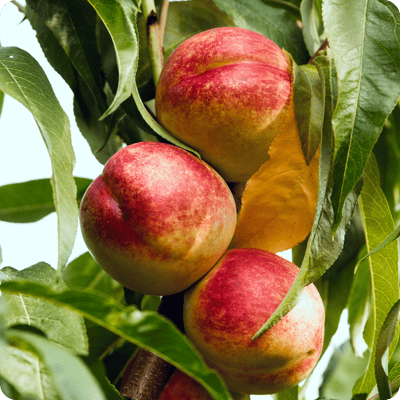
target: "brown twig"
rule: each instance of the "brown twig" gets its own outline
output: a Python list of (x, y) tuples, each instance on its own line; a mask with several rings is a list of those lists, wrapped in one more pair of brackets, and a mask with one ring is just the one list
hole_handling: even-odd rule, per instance
[[(158, 356), (144, 349), (140, 349), (133, 357), (124, 372), (120, 388), (120, 393), (129, 399), (144, 400), (153, 400), (158, 399), (166, 383), (176, 368)], [(183, 322), (182, 318), (183, 308), (183, 292), (174, 295), (164, 296), (159, 307), (158, 312), (169, 319), (183, 332)]]
[(328, 39), (325, 39), (324, 41), (318, 49), (310, 59), (308, 62), (308, 64), (313, 64), (314, 59), (318, 56), (320, 52), (325, 50), (325, 49), (329, 47), (329, 44)]

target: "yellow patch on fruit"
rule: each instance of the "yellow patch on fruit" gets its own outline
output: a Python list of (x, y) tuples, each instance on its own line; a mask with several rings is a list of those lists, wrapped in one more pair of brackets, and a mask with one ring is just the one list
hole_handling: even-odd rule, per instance
[(305, 239), (311, 230), (317, 205), (318, 187), (319, 148), (308, 166), (304, 156), (300, 140), (292, 94), (292, 98), (286, 120), (281, 132), (270, 146), (269, 153), (270, 158), (261, 167), (248, 181), (242, 197), (242, 204), (235, 233), (235, 248), (258, 248), (276, 253), (292, 248)]

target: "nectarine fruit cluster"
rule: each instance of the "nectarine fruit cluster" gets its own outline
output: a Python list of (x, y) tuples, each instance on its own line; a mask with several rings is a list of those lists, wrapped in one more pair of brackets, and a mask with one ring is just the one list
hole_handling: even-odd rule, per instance
[[(129, 289), (146, 294), (163, 296), (185, 291), (183, 317), (185, 332), (210, 366), (218, 371), (237, 398), (246, 398), (243, 394), (271, 394), (288, 389), (302, 381), (313, 369), (321, 352), (324, 334), (324, 307), (316, 287), (312, 284), (304, 289), (299, 303), (269, 331), (252, 342), (252, 337), (269, 318), (288, 292), (298, 272), (298, 267), (274, 253), (258, 249), (234, 249), (234, 234), (237, 221), (235, 201), (226, 182), (246, 181), (267, 160), (269, 146), (282, 129), (292, 92), (292, 70), (287, 54), (267, 38), (248, 30), (236, 28), (219, 28), (195, 35), (179, 46), (166, 62), (156, 93), (156, 108), (158, 121), (176, 137), (199, 152), (204, 161), (177, 146), (156, 142), (143, 142), (126, 146), (108, 160), (101, 175), (89, 187), (81, 203), (80, 215), (83, 238), (95, 260), (110, 276)], [(185, 375), (177, 372), (160, 399), (207, 399), (207, 393), (200, 387), (184, 384)]]

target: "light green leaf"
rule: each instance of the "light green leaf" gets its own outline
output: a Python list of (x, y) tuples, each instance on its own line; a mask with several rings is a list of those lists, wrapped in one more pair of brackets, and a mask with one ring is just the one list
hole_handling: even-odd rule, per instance
[(392, 393), (390, 385), (390, 381), (388, 375), (388, 361), (387, 353), (392, 342), (398, 329), (398, 318), (400, 310), (400, 300), (397, 300), (389, 312), (384, 322), (378, 338), (376, 349), (375, 368), (375, 372), (378, 390), (381, 397), (389, 399), (392, 397)]
[(0, 51), (0, 89), (20, 102), (31, 112), (38, 126), (49, 153), (53, 172), (52, 178), (53, 196), (58, 218), (58, 268), (62, 269), (69, 258), (75, 239), (78, 221), (78, 210), (76, 198), (76, 187), (72, 174), (75, 161), (74, 151), (72, 147), (69, 121), (67, 116), (61, 107), (43, 70), (34, 58), (28, 53), (16, 47), (3, 48)]
[(346, 198), (361, 176), (373, 147), (377, 140), (385, 122), (400, 96), (400, 15), (395, 5), (387, 0), (324, 0), (323, 5), (323, 16), (330, 47), (336, 64), (338, 81), (338, 100), (332, 122), (335, 135), (335, 159), (334, 190), (332, 200), (335, 216), (334, 230), (341, 220), (341, 211)]
[(193, 346), (177, 328), (169, 320), (154, 312), (142, 312), (133, 307), (125, 307), (110, 297), (97, 292), (93, 292), (74, 289), (68, 289), (55, 291), (46, 286), (30, 282), (16, 281), (8, 281), (0, 284), (0, 290), (4, 292), (25, 294), (45, 299), (58, 305), (66, 307), (78, 312), (88, 319), (129, 341), (156, 354), (183, 371), (203, 385), (216, 400), (230, 400), (230, 395), (223, 382), (216, 373), (208, 368)]
[[(54, 206), (52, 189), (50, 179), (39, 179), (20, 183), (5, 185), (0, 187), (0, 220), (9, 222), (20, 223), (25, 223), (36, 222), (49, 214), (56, 211)], [(91, 182), (91, 179), (81, 178), (74, 178), (77, 189), (77, 198), (79, 204), (84, 193)]]
[(276, 400), (298, 400), (299, 398), (299, 386), (297, 385), (292, 388), (284, 391), (277, 394)]
[[(379, 335), (387, 315), (393, 305), (399, 298), (398, 255), (397, 242), (392, 242), (377, 253), (372, 254), (368, 259), (372, 291), (371, 296), (372, 301), (371, 312), (364, 331), (364, 339), (368, 347), (372, 350), (369, 357), (367, 370), (357, 382), (353, 389), (353, 394), (370, 393), (376, 383), (375, 376), (375, 366), (376, 348)], [(365, 168), (365, 183), (359, 200), (366, 234), (367, 251), (369, 252), (376, 247), (395, 229), (388, 205), (379, 183), (379, 170), (375, 159), (372, 154)], [(389, 359), (394, 349), (392, 345), (389, 354)], [(395, 345), (397, 343), (398, 333), (396, 333)]]
[(76, 399), (83, 400), (107, 400), (99, 384), (83, 361), (66, 348), (58, 344), (32, 333), (24, 332), (13, 329), (9, 329), (6, 333), (6, 338), (10, 345), (21, 349), (30, 351), (37, 355), (49, 371), (52, 377), (61, 399), (64, 400)]
[(18, 391), (19, 395), (18, 399), (25, 400), (41, 400), (46, 399), (57, 400), (61, 399), (54, 385), (50, 371), (41, 363), (37, 356), (31, 352), (20, 349), (0, 342), (1, 361), (0, 366), (0, 376), (4, 378), (8, 383), (12, 385), (13, 389)]
[[(49, 339), (71, 349), (77, 353), (83, 355), (88, 355), (88, 345), (85, 326), (82, 316), (75, 312), (48, 302), (42, 299), (28, 296), (3, 293), (0, 298), (0, 302), (4, 304), (6, 312), (2, 313), (3, 322), (7, 328), (16, 325), (28, 325), (37, 328), (44, 332)], [(55, 286), (56, 276), (56, 271), (45, 263), (39, 263), (20, 271), (10, 267), (5, 267), (0, 270), (2, 276), (1, 280), (20, 280), (38, 283), (50, 286)], [(56, 285), (59, 290), (66, 287), (61, 282)]]
[(313, 56), (317, 51), (320, 47), (322, 43), (325, 38), (322, 17), (322, 0), (302, 0), (300, 8), (302, 19), (304, 40), (310, 55)]
[(300, 65), (305, 63), (309, 60), (309, 55), (304, 43), (302, 32), (297, 23), (297, 19), (286, 7), (275, 4), (271, 4), (267, 1), (255, 0), (213, 0), (216, 5), (232, 19), (236, 26), (257, 32), (265, 36), (292, 55), (293, 59)]

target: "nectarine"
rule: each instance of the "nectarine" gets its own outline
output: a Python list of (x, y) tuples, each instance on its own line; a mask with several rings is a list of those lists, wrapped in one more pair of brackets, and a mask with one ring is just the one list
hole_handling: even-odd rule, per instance
[(142, 142), (125, 147), (112, 156), (105, 165), (102, 174), (93, 181), (83, 197), (80, 212), (82, 235), (90, 252), (101, 267), (114, 279), (132, 290), (151, 295), (166, 295), (183, 291), (209, 271), (227, 249), (233, 237), (236, 221), (236, 208), (232, 194), (223, 179), (208, 165), (190, 153), (173, 145), (155, 142)]
[(156, 113), (158, 121), (175, 137), (199, 152), (202, 158), (217, 170), (227, 182), (247, 181), (268, 158), (268, 150), (271, 143), (280, 132), (284, 124), (292, 93), (292, 63), (290, 57), (272, 41), (262, 35), (246, 29), (231, 27), (208, 30), (193, 36), (178, 46), (167, 60), (161, 73), (156, 92)]
[[(176, 370), (168, 381), (159, 398), (159, 400), (212, 400), (212, 397), (208, 393), (205, 388), (196, 381), (180, 370)], [(233, 400), (250, 400), (249, 395), (235, 393), (231, 393)]]
[(299, 271), (297, 266), (277, 255), (263, 250), (247, 248), (228, 250), (210, 272), (185, 293), (184, 311), (183, 320), (186, 334), (203, 356), (208, 365), (218, 370), (230, 390), (241, 393), (256, 394), (271, 394), (291, 388), (307, 377), (317, 362), (322, 348), (324, 336), (324, 307), (320, 296), (315, 286), (311, 284), (304, 289), (299, 303), (272, 328), (253, 342), (252, 338), (261, 326), (265, 323), (281, 302), (291, 286)]

